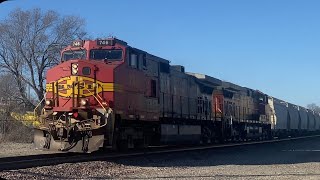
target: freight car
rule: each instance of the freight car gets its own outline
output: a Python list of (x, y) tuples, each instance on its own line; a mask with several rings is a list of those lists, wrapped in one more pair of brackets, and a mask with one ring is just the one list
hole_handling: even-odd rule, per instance
[(232, 140), (237, 141), (244, 141), (250, 139), (258, 140), (271, 138), (275, 136), (301, 135), (318, 131), (320, 126), (320, 117), (317, 113), (272, 97), (262, 92), (227, 82), (202, 74), (185, 72), (184, 66), (170, 64), (168, 60), (155, 56), (144, 51), (130, 46), (124, 41), (114, 38), (105, 39), (76, 41), (62, 51), (61, 63), (47, 71), (45, 103), (40, 120), (40, 125), (36, 127), (34, 140), (36, 147), (54, 150), (81, 152), (90, 152), (109, 147), (116, 149), (141, 148), (151, 145), (165, 144), (204, 143), (212, 143)]

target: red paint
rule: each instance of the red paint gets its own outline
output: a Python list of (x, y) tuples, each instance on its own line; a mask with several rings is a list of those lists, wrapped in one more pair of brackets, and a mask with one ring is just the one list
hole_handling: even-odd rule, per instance
[(74, 118), (77, 118), (78, 116), (78, 112), (74, 112), (73, 114)]
[[(61, 54), (65, 51), (73, 50), (86, 49), (87, 51), (87, 60), (71, 60), (64, 62), (62, 62), (58, 65), (48, 70), (46, 77), (47, 83), (55, 82), (62, 78), (66, 77), (71, 76), (71, 63), (78, 63), (78, 75), (88, 77), (94, 79), (94, 72), (96, 72), (96, 80), (105, 83), (115, 83), (114, 79), (115, 69), (123, 64), (125, 60), (126, 56), (125, 57), (126, 51), (126, 45), (116, 43), (115, 46), (100, 46), (100, 47), (96, 45), (96, 41), (85, 41), (82, 47), (75, 47), (69, 46), (64, 49)], [(103, 61), (97, 60), (89, 60), (89, 53), (90, 49), (114, 49), (112, 48), (119, 49), (123, 50), (123, 61), (115, 61), (107, 63)], [(56, 103), (54, 107), (53, 106), (53, 111), (72, 111), (72, 109), (76, 109), (79, 107), (73, 107), (72, 98), (59, 97), (58, 102), (59, 100), (59, 107)], [(110, 102), (114, 102), (114, 92), (104, 92), (99, 94), (105, 101)], [(101, 107), (100, 105), (93, 96), (89, 96), (91, 97), (86, 97), (89, 103), (91, 108)], [(90, 75), (83, 75), (82, 72), (83, 67), (90, 67), (91, 71)], [(52, 99), (53, 95), (52, 91), (46, 94), (46, 99)], [(76, 97), (74, 100), (74, 106), (77, 106)]]
[[(129, 47), (125, 44), (121, 43), (117, 43), (113, 46), (97, 46), (97, 41), (84, 41), (84, 42), (82, 47), (75, 47), (67, 46), (63, 51), (86, 49), (87, 53), (86, 60), (71, 60), (63, 62), (47, 71), (47, 83), (49, 83), (71, 75), (71, 63), (77, 63), (79, 71), (80, 73), (83, 67), (89, 67), (92, 69), (91, 74), (86, 77), (94, 78), (93, 70), (96, 70), (96, 79), (101, 82), (106, 83), (114, 83), (116, 87), (114, 92), (108, 92), (98, 93), (103, 98), (98, 104), (94, 96), (85, 97), (89, 103), (89, 109), (101, 108), (100, 102), (101, 104), (104, 100), (116, 113), (121, 111), (122, 116), (137, 115), (144, 115), (144, 120), (159, 121), (160, 109), (153, 110), (149, 111), (147, 106), (149, 97), (147, 93), (148, 85), (151, 79), (145, 75), (143, 71), (129, 67), (127, 60), (127, 51)], [(89, 53), (91, 49), (123, 49), (123, 57), (122, 61), (114, 61), (106, 63), (107, 62), (96, 60), (90, 60)], [(55, 105), (53, 111), (69, 112), (74, 110), (84, 108), (79, 105), (79, 107), (75, 107), (77, 104), (77, 99), (59, 97), (59, 106)], [(49, 99), (53, 96), (52, 92), (48, 92), (46, 97)], [(121, 86), (121, 91), (117, 90), (117, 86)], [(156, 78), (157, 84), (158, 89), (160, 84)], [(153, 99), (158, 101), (158, 97), (154, 97)], [(159, 92), (159, 89), (156, 91)]]

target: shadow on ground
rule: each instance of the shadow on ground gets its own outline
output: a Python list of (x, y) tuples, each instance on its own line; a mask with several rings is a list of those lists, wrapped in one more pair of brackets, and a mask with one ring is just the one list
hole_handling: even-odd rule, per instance
[(114, 162), (125, 165), (148, 167), (166, 167), (187, 166), (185, 167), (206, 166), (231, 165), (264, 165), (287, 164), (293, 164), (315, 162), (320, 162), (320, 136), (315, 138), (311, 138), (265, 144), (261, 144), (241, 146), (198, 151), (153, 155), (148, 155), (137, 157), (127, 158), (129, 159), (114, 160)]

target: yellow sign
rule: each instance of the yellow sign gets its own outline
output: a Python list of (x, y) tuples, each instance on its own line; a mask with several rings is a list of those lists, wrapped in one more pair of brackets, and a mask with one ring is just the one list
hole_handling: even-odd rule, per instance
[(96, 83), (95, 83), (93, 78), (86, 77), (80, 76), (68, 76), (70, 77), (65, 77), (60, 79), (56, 82), (46, 84), (46, 92), (52, 92), (54, 86), (54, 91), (56, 94), (57, 88), (58, 85), (58, 92), (60, 97), (72, 97), (73, 93), (74, 95), (75, 96), (86, 97), (94, 95), (94, 91), (96, 90), (96, 94), (105, 91), (107, 91), (112, 92), (116, 90), (114, 89), (121, 90), (120, 86), (115, 86), (115, 84), (113, 83), (104, 83), (100, 81), (97, 80)]

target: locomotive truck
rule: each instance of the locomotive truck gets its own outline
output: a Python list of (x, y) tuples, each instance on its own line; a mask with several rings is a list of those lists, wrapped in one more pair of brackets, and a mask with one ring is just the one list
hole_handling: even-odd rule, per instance
[(150, 145), (169, 144), (201, 144), (229, 141), (244, 141), (250, 139), (259, 140), (285, 136), (295, 136), (319, 132), (320, 124), (320, 118), (319, 114), (300, 106), (294, 105), (268, 95), (262, 92), (227, 82), (202, 74), (185, 72), (185, 68), (180, 65), (171, 65), (168, 60), (155, 56), (145, 51), (130, 46), (124, 41), (114, 38), (92, 40), (83, 40), (75, 41), (61, 51), (61, 63), (48, 70), (46, 76), (46, 85), (45, 104), (40, 117), (40, 125), (35, 128), (34, 142), (37, 148), (77, 152), (91, 152), (103, 148), (123, 149), (134, 148), (143, 148)]

